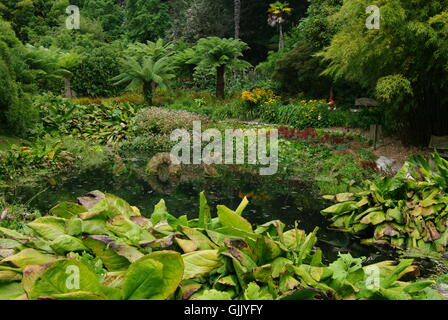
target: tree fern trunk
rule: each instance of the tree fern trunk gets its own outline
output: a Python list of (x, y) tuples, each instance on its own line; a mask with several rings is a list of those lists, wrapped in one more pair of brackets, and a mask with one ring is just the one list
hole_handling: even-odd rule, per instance
[(151, 82), (147, 82), (149, 83), (144, 83), (143, 89), (143, 93), (145, 102), (146, 103), (150, 105), (153, 103), (153, 83)]
[(65, 95), (64, 93), (65, 98), (71, 98), (73, 97), (73, 93), (71, 89), (71, 75), (66, 75), (65, 77), (64, 75), (64, 79)]
[(225, 95), (225, 78), (224, 80), (225, 72), (225, 65), (224, 65), (217, 67), (217, 71), (216, 88), (216, 96), (221, 99), (224, 99)]

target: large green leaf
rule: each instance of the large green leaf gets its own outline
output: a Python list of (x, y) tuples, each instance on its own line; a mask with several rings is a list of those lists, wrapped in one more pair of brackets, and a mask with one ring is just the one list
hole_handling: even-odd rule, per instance
[(122, 215), (128, 218), (132, 216), (138, 215), (136, 211), (124, 200), (114, 195), (110, 194), (105, 194), (103, 199), (96, 203), (89, 211), (94, 212), (101, 212), (105, 217), (112, 218), (118, 215)]
[(321, 211), (323, 213), (322, 214), (326, 215), (330, 214), (337, 215), (353, 211), (353, 210), (357, 209), (357, 202), (355, 201), (346, 201), (348, 202), (338, 203)]
[(230, 227), (248, 232), (252, 233), (253, 231), (251, 224), (245, 219), (238, 214), (226, 207), (227, 206), (218, 205), (217, 207), (219, 222), (224, 226)]
[(38, 218), (32, 222), (28, 223), (27, 227), (28, 226), (40, 236), (48, 240), (54, 240), (60, 236), (66, 234), (65, 225), (66, 227), (66, 220), (62, 218), (56, 217), (47, 216), (47, 217)]
[(137, 224), (133, 222), (128, 218), (122, 215), (118, 215), (113, 218), (107, 221), (106, 226), (108, 230), (109, 230), (119, 237), (129, 239), (132, 243), (137, 245), (139, 242), (146, 241), (151, 241), (155, 239), (150, 233), (142, 228)]
[(17, 266), (22, 268), (28, 265), (41, 265), (49, 263), (55, 261), (56, 257), (52, 255), (42, 253), (32, 248), (28, 248), (21, 251), (14, 255), (8, 257), (4, 259), (0, 262), (1, 263), (9, 262)]
[(63, 259), (39, 269), (29, 269), (24, 271), (24, 282), (26, 282), (26, 286), (24, 285), (26, 291), (29, 299), (33, 299), (48, 298), (48, 296), (66, 294), (71, 293), (75, 295), (75, 293), (80, 291), (89, 292), (97, 294), (101, 293), (101, 287), (95, 274), (84, 264), (74, 259)]
[(10, 283), (0, 283), (0, 300), (13, 300), (18, 298), (22, 296), (25, 292), (24, 292), (22, 284), (18, 282), (14, 282)]
[(163, 292), (163, 263), (160, 262), (153, 259), (144, 259), (141, 261), (136, 262), (130, 266), (126, 274), (123, 287), (123, 298), (126, 300), (132, 300), (155, 299)]
[(49, 212), (54, 215), (59, 217), (66, 218), (70, 218), (86, 211), (88, 210), (81, 205), (75, 203), (69, 202), (61, 202), (51, 209), (50, 210)]
[(57, 254), (64, 255), (69, 252), (73, 252), (87, 250), (89, 249), (83, 244), (82, 240), (78, 239), (78, 238), (67, 235), (61, 235), (54, 240), (49, 243), (51, 247)]
[(126, 270), (130, 263), (129, 260), (115, 252), (110, 246), (114, 241), (107, 236), (89, 236), (83, 240), (84, 245), (93, 251), (95, 255), (99, 257), (109, 271), (115, 271)]
[(217, 247), (210, 239), (201, 232), (199, 230), (183, 226), (180, 226), (180, 231), (184, 234), (192, 241), (193, 241), (199, 250), (203, 250), (216, 249)]
[(200, 192), (200, 200), (198, 227), (203, 228), (207, 229), (211, 221), (210, 208), (208, 205), (204, 192)]
[(182, 255), (184, 263), (184, 274), (183, 278), (188, 279), (200, 277), (204, 276), (213, 271), (219, 268), (222, 264), (219, 254), (219, 250), (203, 250), (201, 251), (197, 251), (190, 253)]

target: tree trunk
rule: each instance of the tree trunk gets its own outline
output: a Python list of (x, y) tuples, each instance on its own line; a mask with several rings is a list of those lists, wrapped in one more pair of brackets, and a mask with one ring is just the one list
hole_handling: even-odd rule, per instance
[(71, 98), (73, 97), (73, 93), (71, 89), (71, 75), (65, 75), (64, 78), (64, 82), (65, 92), (64, 97), (67, 98)]
[(241, 0), (234, 0), (234, 14), (235, 32), (235, 39), (239, 39), (240, 37), (240, 31), (241, 13)]
[(144, 99), (146, 104), (152, 105), (153, 101), (153, 82), (146, 82), (148, 83), (144, 83), (143, 90)]
[(225, 74), (225, 65), (224, 65), (217, 67), (217, 71), (216, 88), (216, 96), (221, 99), (224, 99), (225, 97), (225, 78), (224, 80)]
[(279, 39), (279, 51), (283, 50), (284, 48), (284, 39), (282, 23), (280, 23), (279, 26), (279, 34), (280, 32)]

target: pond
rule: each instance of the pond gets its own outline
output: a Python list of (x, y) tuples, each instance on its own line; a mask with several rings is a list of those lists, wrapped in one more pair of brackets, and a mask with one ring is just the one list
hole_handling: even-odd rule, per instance
[(148, 216), (152, 213), (154, 205), (163, 197), (170, 213), (176, 216), (186, 215), (190, 218), (197, 218), (199, 205), (199, 193), (204, 190), (213, 213), (216, 217), (216, 205), (223, 204), (234, 210), (246, 195), (250, 203), (244, 211), (244, 217), (254, 224), (259, 225), (272, 220), (280, 220), (291, 228), (296, 221), (300, 228), (310, 233), (317, 225), (320, 229), (318, 235), (319, 241), (318, 246), (323, 250), (324, 258), (327, 262), (336, 260), (338, 252), (349, 252), (354, 256), (367, 256), (370, 263), (393, 257), (391, 252), (379, 251), (372, 247), (360, 246), (359, 240), (344, 233), (329, 230), (327, 221), (319, 212), (328, 205), (314, 190), (312, 185), (298, 181), (283, 180), (275, 176), (270, 177), (251, 174), (236, 167), (228, 167), (224, 170), (219, 169), (219, 175), (214, 177), (206, 175), (201, 168), (188, 168), (179, 181), (162, 184), (144, 173), (144, 163), (135, 163), (127, 167), (126, 173), (112, 174), (112, 166), (103, 166), (99, 169), (91, 170), (79, 173), (51, 178), (52, 183), (44, 182), (11, 188), (5, 191), (7, 198), (17, 203), (27, 203), (45, 213), (60, 201), (73, 201), (91, 191), (98, 190), (119, 196), (140, 209), (143, 214)]

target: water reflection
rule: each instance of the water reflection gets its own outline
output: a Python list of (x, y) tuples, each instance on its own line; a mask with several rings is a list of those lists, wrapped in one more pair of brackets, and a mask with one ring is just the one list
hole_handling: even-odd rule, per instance
[(161, 198), (165, 199), (169, 212), (176, 216), (186, 215), (191, 218), (196, 218), (198, 214), (198, 197), (200, 192), (204, 190), (214, 215), (216, 205), (223, 204), (235, 210), (244, 196), (248, 197), (250, 202), (244, 213), (244, 217), (254, 224), (261, 224), (273, 220), (280, 220), (291, 228), (297, 221), (300, 228), (310, 233), (316, 226), (320, 226), (319, 237), (319, 247), (323, 249), (326, 260), (331, 261), (335, 259), (339, 251), (348, 252), (355, 256), (364, 255), (375, 261), (377, 256), (375, 249), (359, 245), (357, 240), (347, 234), (331, 231), (326, 228), (328, 224), (320, 212), (326, 205), (314, 190), (313, 186), (299, 181), (288, 181), (282, 180), (275, 176), (270, 177), (247, 173), (236, 167), (219, 168), (219, 176), (211, 177), (199, 167), (188, 168), (183, 173), (181, 179), (172, 184), (168, 181), (165, 188), (161, 188), (160, 181), (145, 174), (145, 164), (133, 165), (124, 173), (117, 175), (112, 174), (112, 168), (105, 167), (70, 176), (55, 177), (57, 184), (44, 187), (42, 183), (38, 186), (22, 186), (6, 191), (7, 197), (14, 198), (14, 202), (25, 202), (41, 191), (31, 202), (32, 206), (45, 213), (59, 201), (71, 201), (93, 190), (98, 190), (114, 194), (126, 200), (131, 204), (138, 207), (144, 215), (151, 215), (154, 206)]

